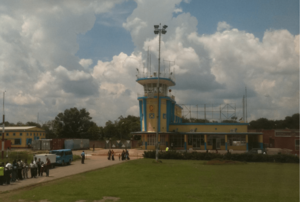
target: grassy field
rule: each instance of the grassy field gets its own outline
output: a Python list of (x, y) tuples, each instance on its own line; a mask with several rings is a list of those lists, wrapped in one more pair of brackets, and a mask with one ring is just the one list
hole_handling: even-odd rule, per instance
[(265, 202), (270, 201), (299, 202), (299, 164), (259, 163), (244, 163), (232, 165), (209, 165), (203, 161), (163, 160), (162, 163), (153, 163), (153, 159), (141, 159), (128, 162), (99, 170), (81, 174), (45, 184), (37, 187), (15, 192), (0, 195), (0, 201), (18, 201), (18, 199), (23, 199), (27, 201), (38, 201), (44, 199), (54, 202), (74, 202), (80, 200), (92, 201), (95, 200), (100, 200), (105, 196), (119, 197), (121, 201), (142, 202), (165, 201), (201, 201), (205, 202), (216, 201), (222, 201)]

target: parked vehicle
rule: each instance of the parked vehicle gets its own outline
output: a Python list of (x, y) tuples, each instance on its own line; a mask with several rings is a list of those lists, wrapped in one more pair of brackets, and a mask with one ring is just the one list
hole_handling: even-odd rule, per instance
[(50, 167), (53, 168), (55, 167), (56, 161), (56, 154), (37, 154), (33, 156), (33, 159), (34, 161), (36, 157), (38, 161), (38, 159), (39, 159), (45, 163), (46, 165), (46, 161), (47, 157), (50, 161), (51, 165)]
[(63, 165), (63, 166), (67, 164), (70, 165), (71, 161), (72, 163), (73, 158), (73, 154), (71, 149), (62, 149), (60, 150), (54, 150), (50, 151), (50, 154), (56, 154), (56, 164)]
[(248, 153), (255, 154), (266, 154), (266, 153), (265, 149), (257, 148), (252, 148), (252, 149), (248, 151)]

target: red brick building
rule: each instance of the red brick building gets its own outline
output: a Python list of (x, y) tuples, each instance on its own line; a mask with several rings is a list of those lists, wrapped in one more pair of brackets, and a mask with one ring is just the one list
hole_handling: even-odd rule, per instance
[(275, 148), (288, 149), (292, 150), (293, 155), (294, 154), (299, 154), (299, 130), (287, 129), (283, 129), (273, 130), (275, 129), (269, 130), (265, 130), (261, 129), (263, 130), (250, 130), (253, 132), (262, 132), (263, 134), (263, 140), (264, 148)]

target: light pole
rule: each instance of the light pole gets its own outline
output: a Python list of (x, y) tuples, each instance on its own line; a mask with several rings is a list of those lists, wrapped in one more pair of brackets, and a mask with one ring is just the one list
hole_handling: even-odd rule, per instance
[(160, 74), (160, 54), (161, 38), (161, 34), (166, 34), (166, 28), (169, 26), (165, 25), (161, 28), (160, 29), (161, 24), (159, 25), (154, 25), (154, 33), (159, 35), (159, 48), (158, 65), (158, 74), (157, 91), (157, 121), (156, 138), (156, 161), (158, 161), (158, 141), (159, 121), (160, 121), (159, 116), (160, 118), (159, 109), (159, 96)]
[(4, 91), (3, 94), (3, 116), (2, 131), (2, 160), (4, 157), (4, 140), (5, 126), (5, 116), (4, 107), (5, 93), (7, 91)]

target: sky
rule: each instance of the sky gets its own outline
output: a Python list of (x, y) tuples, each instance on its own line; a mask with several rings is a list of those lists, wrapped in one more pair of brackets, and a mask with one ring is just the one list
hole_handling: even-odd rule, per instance
[[(166, 34), (162, 36), (161, 51), (162, 60), (173, 61), (171, 67), (176, 79), (176, 86), (171, 88), (177, 103), (189, 105), (223, 105), (234, 102), (237, 118), (242, 117), (242, 98), (247, 87), (247, 102), (248, 122), (262, 117), (274, 120), (282, 119), (295, 113), (299, 113), (299, 1), (295, 0), (284, 1), (280, 0), (255, 0), (251, 1), (241, 0), (163, 0), (141, 0), (63, 1), (0, 1), (0, 70), (1, 102), (5, 91), (5, 109), (6, 121), (17, 122), (37, 121), (41, 123), (54, 119), (57, 114), (72, 107), (86, 108), (99, 126), (104, 126), (108, 120), (115, 120), (121, 116), (133, 115), (139, 116), (137, 94), (143, 89), (136, 82), (137, 70), (149, 72), (150, 68), (142, 68), (146, 62), (148, 49), (151, 56), (151, 68), (154, 72), (158, 65), (158, 36), (154, 34), (153, 24), (169, 25)], [(162, 61), (162, 71), (168, 70)]]

